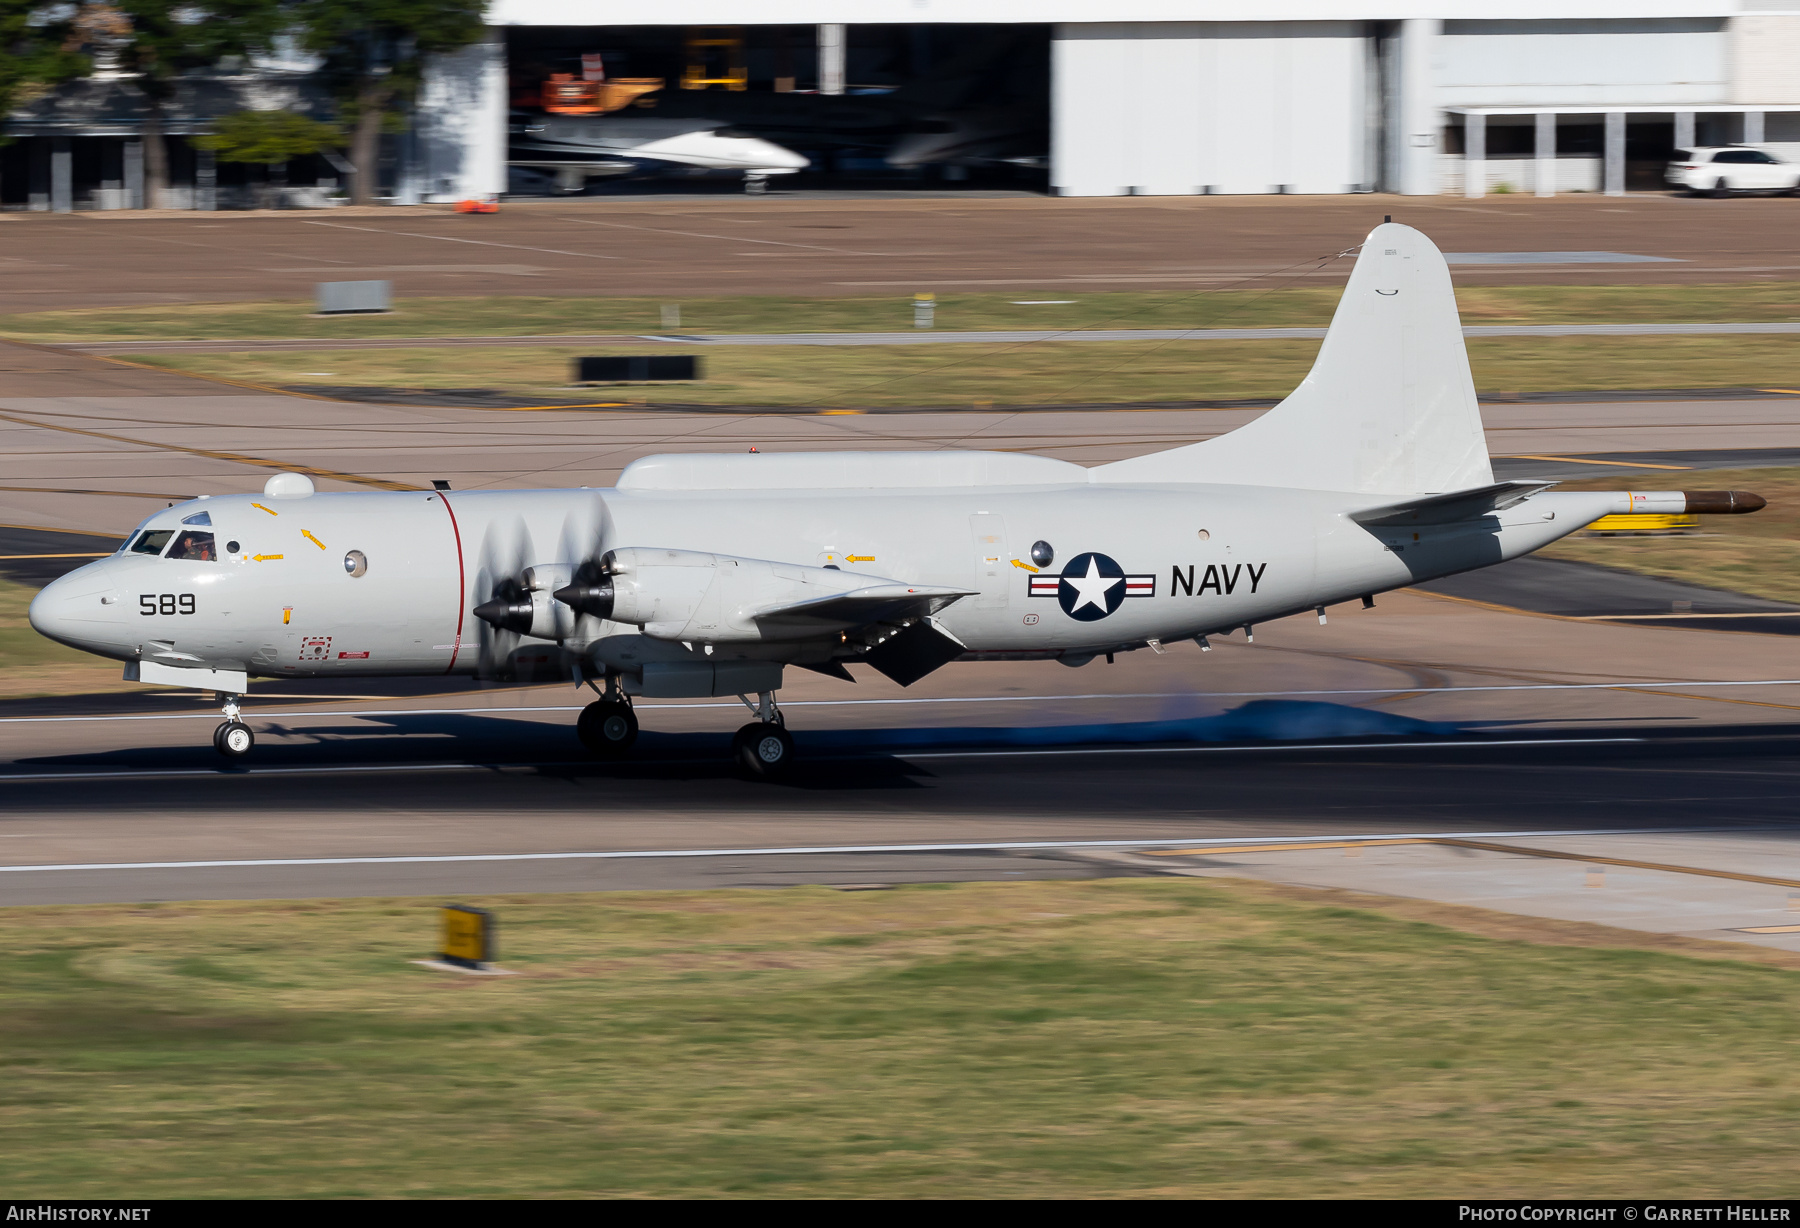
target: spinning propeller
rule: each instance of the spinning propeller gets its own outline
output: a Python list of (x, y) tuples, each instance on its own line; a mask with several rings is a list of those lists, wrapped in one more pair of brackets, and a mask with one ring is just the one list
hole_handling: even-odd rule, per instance
[[(554, 564), (538, 561), (530, 533), (522, 519), (494, 523), (483, 537), (473, 595), (480, 600), (472, 609), (481, 626), (479, 673), (486, 679), (510, 674), (510, 661), (522, 637), (534, 634), (541, 638), (558, 638), (574, 629), (566, 614), (557, 619), (551, 611), (551, 627), (539, 625), (545, 613), (534, 601), (534, 591), (554, 589), (553, 597), (580, 612), (603, 618), (611, 611), (611, 588), (599, 550), (606, 530), (604, 507), (595, 499), (593, 506), (575, 511), (563, 518)], [(589, 595), (604, 590), (603, 608)]]
[(480, 564), (474, 581), (474, 596), (482, 598), (472, 611), (480, 623), (478, 675), (485, 679), (501, 678), (508, 672), (510, 659), (522, 635), (530, 630), (533, 619), (531, 595), (523, 574), (532, 561), (533, 549), (530, 534), (521, 518), (490, 524), (480, 547)]

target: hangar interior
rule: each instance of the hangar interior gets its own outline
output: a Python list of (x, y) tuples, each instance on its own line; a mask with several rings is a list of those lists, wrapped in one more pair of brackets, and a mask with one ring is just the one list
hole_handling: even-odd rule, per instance
[[(919, 24), (676, 26), (513, 26), (504, 33), (507, 106), (513, 116), (543, 112), (716, 120), (777, 143), (808, 158), (809, 166), (789, 181), (793, 186), (829, 187), (954, 182), (1042, 188), (1049, 151), (1050, 27), (1032, 24)], [(514, 171), (508, 190), (531, 191), (536, 185)]]

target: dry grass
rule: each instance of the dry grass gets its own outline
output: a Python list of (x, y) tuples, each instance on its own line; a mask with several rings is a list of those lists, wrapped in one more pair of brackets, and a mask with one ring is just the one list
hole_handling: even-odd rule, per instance
[[(661, 299), (499, 296), (402, 298), (391, 315), (315, 318), (310, 301), (157, 305), (50, 311), (0, 316), (0, 335), (47, 342), (144, 338), (170, 339), (407, 337), (662, 332)], [(1328, 323), (1341, 291), (1336, 287), (1145, 292), (1082, 293), (1061, 289), (978, 294), (939, 294), (936, 326), (943, 329), (1042, 329), (1078, 327), (1173, 328), (1319, 326)], [(1588, 322), (1739, 322), (1800, 320), (1800, 282), (1768, 284), (1460, 287), (1457, 300), (1466, 322), (1477, 324)], [(754, 332), (912, 330), (909, 294), (840, 297), (714, 296), (679, 300), (683, 332)], [(1053, 300), (1027, 306), (1017, 300)]]
[[(1313, 341), (1179, 342), (833, 347), (796, 346), (703, 347), (704, 382), (570, 389), (571, 360), (579, 354), (669, 353), (668, 345), (504, 348), (479, 347), (139, 355), (133, 360), (173, 369), (273, 386), (326, 385), (418, 389), (480, 388), (547, 400), (568, 400), (572, 394), (630, 401), (827, 408), (1118, 403), (1284, 397), (1305, 376), (1318, 346)], [(1468, 347), (1478, 388), (1504, 392), (1690, 387), (1795, 386), (1800, 379), (1800, 347), (1783, 337), (1729, 335), (1701, 337), (1514, 338), (1473, 340)]]
[(430, 947), (434, 918), (426, 901), (374, 900), (7, 909), (0, 967), (9, 1007), (0, 1017), (0, 1181), (20, 1197), (347, 1196), (1284, 1196), (1779, 1197), (1791, 1192), (1800, 1108), (1800, 972), (1637, 949), (1628, 933), (1537, 934), (1531, 921), (1485, 936), (1486, 917), (1436, 905), (1430, 923), (1394, 915), (1378, 900), (1321, 897), (1244, 882), (1181, 879), (925, 886), (851, 895), (816, 889), (497, 898), (504, 964), (522, 975), (478, 983), (407, 966)]

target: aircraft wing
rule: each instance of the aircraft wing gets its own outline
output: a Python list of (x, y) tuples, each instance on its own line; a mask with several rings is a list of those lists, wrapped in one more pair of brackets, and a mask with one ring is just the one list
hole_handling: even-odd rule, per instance
[(1351, 513), (1351, 519), (1365, 525), (1438, 524), (1469, 520), (1511, 507), (1557, 483), (1543, 481), (1508, 481), (1470, 489), (1418, 497), (1400, 502), (1367, 508)]
[(822, 629), (851, 627), (921, 618), (934, 614), (963, 597), (974, 595), (972, 590), (889, 583), (873, 585), (851, 591), (765, 607), (750, 613), (754, 621), (789, 625), (816, 626)]

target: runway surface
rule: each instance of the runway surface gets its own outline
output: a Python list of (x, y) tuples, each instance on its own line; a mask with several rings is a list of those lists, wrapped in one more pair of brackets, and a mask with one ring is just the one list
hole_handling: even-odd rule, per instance
[[(219, 771), (208, 750), (58, 755), (0, 773), (7, 799), (0, 811), (0, 904), (156, 899), (724, 886), (1094, 875), (1121, 871), (1093, 857), (1095, 847), (1140, 848), (1232, 836), (1334, 838), (1381, 833), (1635, 831), (1650, 828), (1784, 829), (1793, 823), (1800, 725), (1711, 730), (1695, 738), (1648, 726), (1524, 738), (1499, 734), (1298, 743), (1292, 746), (1171, 746), (909, 751), (885, 749), (881, 731), (867, 731), (863, 746), (814, 756), (793, 783), (757, 786), (736, 778), (725, 761), (722, 735), (666, 739), (644, 761), (618, 767), (586, 763), (535, 722), (397, 720), (409, 737), (348, 752), (340, 742), (291, 747), (246, 770)], [(418, 762), (419, 741), (448, 731), (483, 759)]]

